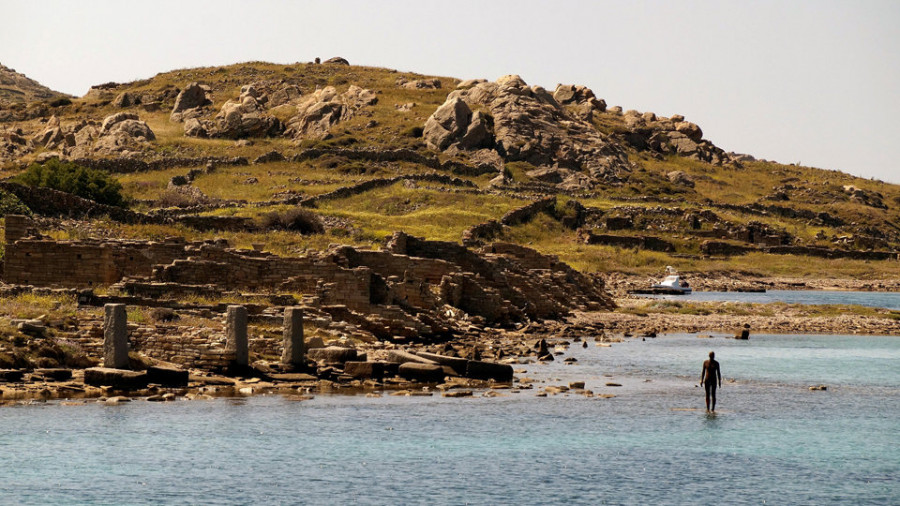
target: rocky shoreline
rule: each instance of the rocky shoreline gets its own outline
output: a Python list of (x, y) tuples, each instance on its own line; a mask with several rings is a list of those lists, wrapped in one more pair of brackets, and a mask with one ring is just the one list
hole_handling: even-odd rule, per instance
[[(794, 305), (779, 309), (779, 314), (684, 314), (639, 312), (642, 301), (632, 298), (617, 299), (621, 310), (613, 312), (574, 312), (564, 321), (533, 322), (514, 330), (473, 326), (468, 334), (448, 343), (404, 345), (383, 342), (357, 343), (353, 349), (333, 347), (311, 350), (309, 367), (302, 371), (285, 371), (276, 363), (257, 361), (245, 370), (216, 373), (200, 370), (179, 371), (186, 380), (177, 386), (149, 383), (133, 388), (120, 388), (84, 380), (92, 369), (42, 369), (0, 372), (0, 406), (52, 401), (77, 404), (100, 402), (110, 405), (141, 399), (151, 401), (198, 400), (266, 394), (284, 395), (293, 400), (307, 400), (318, 394), (363, 394), (372, 398), (387, 395), (440, 395), (446, 397), (498, 396), (505, 392), (519, 392), (533, 389), (535, 380), (524, 376), (524, 365), (552, 361), (572, 346), (611, 346), (628, 338), (664, 337), (665, 333), (694, 333), (699, 338), (725, 334), (731, 336), (749, 330), (751, 341), (754, 333), (900, 335), (900, 319), (882, 315), (841, 314), (832, 316), (804, 316), (805, 306)], [(473, 360), (488, 367), (503, 368), (503, 377), (472, 378), (447, 364), (464, 364)], [(400, 374), (399, 367), (402, 363), (432, 364), (441, 362), (439, 377), (427, 377), (428, 371)], [(541, 397), (571, 390), (580, 395), (594, 396), (593, 392), (580, 390), (576, 385), (548, 385), (533, 393)], [(360, 364), (374, 364), (376, 374), (356, 371)], [(157, 364), (167, 375), (173, 364)], [(725, 308), (723, 303), (705, 303), (711, 307)], [(357, 357), (345, 361), (340, 356)]]
[[(739, 273), (713, 273), (698, 275), (684, 275), (695, 291), (717, 291), (748, 292), (774, 290), (815, 290), (900, 292), (900, 279), (848, 279), (772, 277), (762, 277)], [(604, 276), (607, 290), (619, 297), (623, 297), (635, 290), (645, 289), (659, 280), (652, 277), (622, 273), (611, 273)]]

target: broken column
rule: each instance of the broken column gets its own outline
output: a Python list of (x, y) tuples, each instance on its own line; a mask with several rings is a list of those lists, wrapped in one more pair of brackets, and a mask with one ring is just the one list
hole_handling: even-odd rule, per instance
[(283, 338), (284, 347), (282, 357), (282, 363), (286, 365), (300, 366), (305, 364), (305, 348), (303, 326), (303, 311), (301, 307), (285, 307), (284, 319)]
[(238, 305), (229, 305), (227, 309), (226, 324), (226, 350), (234, 353), (235, 357), (235, 364), (241, 366), (247, 366), (249, 362), (248, 339), (247, 327), (248, 323), (248, 315), (247, 310), (244, 306)]
[(129, 367), (128, 348), (127, 321), (126, 305), (120, 304), (105, 304), (104, 309), (104, 357), (103, 366), (109, 368), (124, 369)]

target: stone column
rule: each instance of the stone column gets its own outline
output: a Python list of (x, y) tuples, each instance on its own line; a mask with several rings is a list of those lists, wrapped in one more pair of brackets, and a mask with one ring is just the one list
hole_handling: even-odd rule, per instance
[(105, 304), (104, 309), (104, 357), (103, 366), (109, 368), (125, 369), (129, 367), (128, 348), (127, 319), (126, 308), (126, 304)]
[(303, 311), (301, 307), (294, 306), (285, 308), (284, 318), (282, 363), (286, 365), (300, 366), (305, 364), (305, 347), (303, 325)]
[(235, 353), (235, 363), (240, 366), (247, 366), (249, 361), (248, 340), (248, 333), (247, 329), (248, 321), (248, 314), (246, 308), (240, 305), (229, 305), (227, 309), (226, 326), (226, 350)]

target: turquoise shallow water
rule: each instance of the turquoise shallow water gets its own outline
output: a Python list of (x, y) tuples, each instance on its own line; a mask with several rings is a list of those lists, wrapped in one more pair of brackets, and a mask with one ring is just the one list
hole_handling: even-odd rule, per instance
[[(529, 365), (526, 375), (552, 385), (582, 379), (596, 392), (618, 394), (612, 400), (565, 395), (537, 398), (529, 391), (492, 398), (481, 398), (321, 396), (302, 403), (275, 396), (159, 404), (137, 401), (117, 407), (43, 405), (0, 408), (0, 502), (22, 504), (562, 504), (898, 504), (900, 496), (900, 338), (844, 336), (752, 336), (750, 342), (677, 335), (615, 344), (610, 348), (574, 347), (566, 354), (579, 360), (574, 364)], [(719, 415), (704, 415), (702, 392), (696, 386), (700, 364), (710, 349), (716, 350), (726, 381), (719, 393)], [(828, 384), (826, 392), (810, 392), (808, 385)]]

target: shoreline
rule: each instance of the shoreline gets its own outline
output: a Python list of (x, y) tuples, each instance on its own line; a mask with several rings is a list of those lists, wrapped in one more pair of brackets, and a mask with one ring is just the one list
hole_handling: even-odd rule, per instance
[[(900, 292), (900, 279), (882, 279), (864, 280), (845, 278), (828, 279), (824, 278), (799, 278), (772, 276), (758, 276), (741, 273), (720, 273), (716, 272), (701, 275), (688, 273), (682, 275), (696, 291), (736, 292), (768, 290), (812, 290), (835, 291), (884, 292)], [(620, 273), (611, 273), (603, 276), (608, 291), (617, 297), (627, 296), (631, 290), (647, 288), (660, 279), (650, 276)]]
[[(616, 395), (599, 394), (570, 385), (543, 385), (539, 392), (534, 383), (548, 383), (526, 376), (522, 366), (542, 363), (538, 356), (541, 345), (552, 355), (562, 355), (572, 346), (612, 346), (629, 338), (662, 337), (671, 334), (714, 334), (727, 339), (745, 329), (749, 329), (751, 341), (754, 334), (803, 334), (900, 337), (900, 320), (844, 315), (833, 317), (800, 317), (790, 314), (774, 316), (751, 315), (637, 314), (610, 312), (575, 312), (566, 321), (534, 323), (517, 330), (485, 329), (460, 340), (473, 346), (477, 343), (485, 346), (485, 361), (511, 365), (515, 372), (511, 382), (497, 382), (450, 376), (442, 382), (427, 383), (387, 376), (379, 382), (373, 379), (353, 379), (327, 374), (285, 373), (278, 374), (259, 362), (250, 374), (228, 376), (191, 368), (188, 385), (170, 388), (152, 384), (145, 388), (126, 390), (86, 385), (84, 381), (84, 369), (73, 369), (71, 378), (61, 381), (49, 381), (36, 370), (24, 374), (21, 381), (0, 383), (0, 407), (48, 402), (78, 405), (94, 402), (114, 405), (135, 400), (159, 401), (192, 400), (207, 400), (220, 397), (237, 398), (259, 395), (283, 395), (294, 401), (310, 400), (316, 395), (346, 394), (372, 397), (393, 396), (494, 397), (509, 393), (532, 391), (539, 397), (567, 392), (589, 397), (610, 398)], [(434, 346), (414, 345), (403, 347), (361, 343), (359, 349), (382, 361), (391, 350), (420, 351), (435, 350)]]

